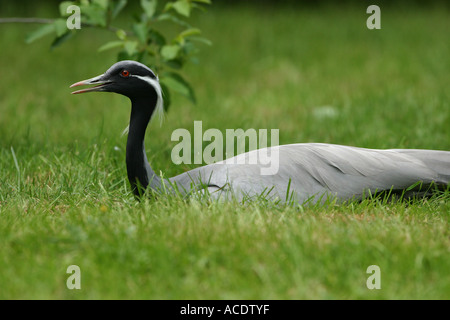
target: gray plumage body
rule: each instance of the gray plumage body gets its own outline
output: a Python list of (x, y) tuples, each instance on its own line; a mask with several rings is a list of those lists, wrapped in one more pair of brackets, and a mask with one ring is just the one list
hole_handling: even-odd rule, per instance
[[(425, 194), (429, 186), (446, 187), (450, 180), (450, 151), (402, 149), (379, 150), (329, 144), (313, 143), (292, 144), (272, 147), (271, 152), (267, 150), (256, 150), (216, 163), (197, 168), (166, 180), (160, 178), (149, 165), (144, 147), (145, 134), (147, 126), (155, 111), (162, 110), (162, 93), (157, 76), (146, 66), (134, 61), (122, 61), (113, 65), (102, 75), (73, 84), (72, 86), (91, 84), (97, 84), (97, 86), (72, 92), (77, 93), (96, 91), (115, 92), (129, 97), (132, 102), (126, 158), (128, 178), (135, 194), (139, 196), (143, 189), (165, 190), (173, 188), (184, 194), (201, 193), (207, 191), (215, 198), (227, 199), (234, 198), (238, 200), (262, 196), (267, 199), (302, 203), (324, 201), (331, 197), (341, 201), (353, 199), (362, 199), (364, 196), (384, 191), (400, 191), (407, 190), (417, 194)], [(261, 169), (267, 164), (255, 164), (251, 159), (258, 159), (257, 153), (262, 151), (266, 154), (277, 154), (269, 159), (277, 162), (277, 171), (272, 174), (262, 174)], [(420, 181), (421, 188), (408, 189)]]
[[(421, 190), (426, 190), (432, 184), (443, 186), (449, 184), (450, 176), (450, 152), (444, 151), (404, 149), (379, 150), (329, 144), (313, 143), (282, 145), (274, 148), (278, 148), (279, 168), (278, 172), (272, 175), (260, 175), (260, 164), (248, 164), (249, 153), (239, 155), (227, 160), (195, 169), (169, 179), (171, 183), (177, 185), (179, 190), (190, 191), (194, 185), (200, 181), (207, 186), (211, 195), (215, 197), (235, 198), (240, 201), (245, 197), (252, 197), (260, 195), (273, 200), (290, 201), (302, 203), (309, 201), (313, 203), (335, 197), (340, 201), (355, 199), (361, 199), (365, 196), (383, 191), (402, 191), (421, 181)], [(245, 162), (240, 158), (246, 158), (246, 164), (236, 164)]]

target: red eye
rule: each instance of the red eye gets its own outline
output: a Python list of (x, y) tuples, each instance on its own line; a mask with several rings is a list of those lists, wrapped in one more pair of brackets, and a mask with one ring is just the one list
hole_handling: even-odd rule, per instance
[(128, 70), (123, 70), (121, 73), (122, 76), (124, 77), (128, 77), (130, 74)]

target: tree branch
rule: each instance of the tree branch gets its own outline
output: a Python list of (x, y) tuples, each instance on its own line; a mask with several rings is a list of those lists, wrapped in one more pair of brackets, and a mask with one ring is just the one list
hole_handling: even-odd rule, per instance
[(0, 18), (0, 23), (34, 23), (45, 24), (52, 23), (56, 20), (52, 19), (36, 18), (27, 18), (14, 17), (10, 18)]
[[(0, 24), (5, 23), (20, 23), (39, 24), (49, 24), (53, 23), (57, 20), (56, 19), (36, 18), (35, 17), (29, 18), (14, 17), (10, 18), (0, 18)], [(82, 23), (81, 26), (87, 27), (102, 28), (104, 27), (102, 27), (97, 25), (86, 23)], [(109, 25), (105, 27), (105, 28), (110, 31), (115, 32), (119, 30), (119, 28), (112, 26)], [(127, 35), (129, 32), (125, 31)]]

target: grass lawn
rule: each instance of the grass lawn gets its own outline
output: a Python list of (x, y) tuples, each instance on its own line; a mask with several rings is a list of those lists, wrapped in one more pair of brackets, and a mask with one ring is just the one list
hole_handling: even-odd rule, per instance
[[(405, 203), (386, 203), (375, 201), (323, 207), (277, 206), (268, 203), (222, 204), (165, 197), (139, 203), (133, 198), (126, 178), (125, 155), (126, 136), (120, 136), (128, 121), (130, 108), (127, 98), (110, 94), (70, 95), (69, 84), (103, 73), (115, 60), (115, 53), (95, 51), (111, 35), (96, 31), (82, 33), (56, 50), (49, 52), (50, 38), (28, 45), (24, 44), (24, 37), (35, 25), (0, 25), (0, 207), (0, 299), (450, 299), (450, 193), (446, 192), (431, 199)], [(183, 128), (193, 131), (193, 120), (203, 120), (203, 129), (280, 129), (280, 144), (303, 142), (323, 142), (374, 148), (418, 148), (450, 150), (450, 43), (447, 38), (450, 24), (448, 7), (381, 6), (382, 30), (366, 29), (366, 4), (347, 7), (230, 6), (214, 5), (205, 13), (195, 15), (195, 23), (214, 44), (201, 48), (198, 65), (190, 64), (183, 74), (195, 86), (198, 102), (195, 106), (182, 97), (172, 95), (172, 104), (162, 126), (152, 123), (147, 133), (146, 148), (153, 168), (171, 177), (197, 165), (174, 165), (171, 160), (171, 150), (177, 143), (169, 140), (174, 129)], [(69, 290), (66, 286), (68, 265), (78, 265), (81, 271), (81, 290)], [(369, 265), (380, 266), (381, 289), (369, 290), (366, 285)], [(52, 17), (48, 8), (38, 8), (28, 16)]]

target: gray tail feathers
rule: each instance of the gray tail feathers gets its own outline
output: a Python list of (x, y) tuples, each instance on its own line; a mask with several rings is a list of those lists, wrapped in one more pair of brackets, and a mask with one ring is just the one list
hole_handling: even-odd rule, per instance
[(420, 160), (430, 169), (436, 172), (437, 177), (435, 182), (439, 184), (450, 185), (450, 151), (431, 150), (409, 149), (396, 149), (395, 151), (406, 154)]

